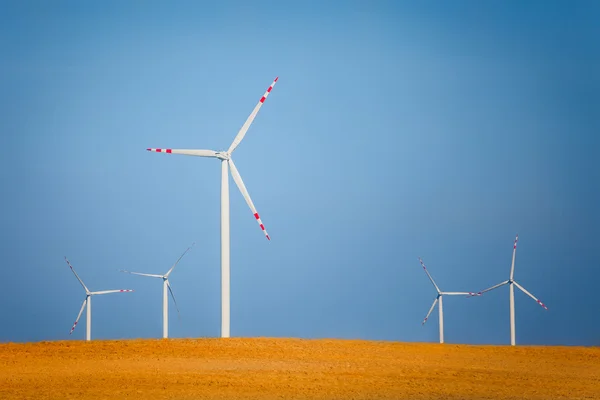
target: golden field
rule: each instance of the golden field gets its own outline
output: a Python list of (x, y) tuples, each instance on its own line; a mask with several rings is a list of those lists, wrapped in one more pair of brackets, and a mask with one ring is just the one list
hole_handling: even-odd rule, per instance
[(230, 339), (193, 339), (47, 342), (19, 344), (10, 343), (0, 344), (0, 399), (320, 399), (557, 399), (600, 399), (600, 347), (537, 347), (479, 346), (364, 341), (352, 340), (252, 339), (234, 338)]

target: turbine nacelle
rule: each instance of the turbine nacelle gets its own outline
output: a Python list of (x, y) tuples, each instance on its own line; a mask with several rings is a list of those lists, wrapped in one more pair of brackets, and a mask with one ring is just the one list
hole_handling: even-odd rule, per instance
[(230, 160), (231, 156), (228, 152), (216, 152), (216, 153), (215, 157), (221, 160)]

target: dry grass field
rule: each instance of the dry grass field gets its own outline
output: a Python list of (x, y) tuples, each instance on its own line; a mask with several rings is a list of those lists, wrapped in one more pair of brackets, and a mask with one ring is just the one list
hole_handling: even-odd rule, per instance
[(258, 339), (199, 339), (47, 342), (20, 344), (0, 344), (0, 399), (9, 399), (304, 399), (533, 399), (548, 400), (571, 399), (600, 399), (600, 348), (568, 347), (533, 347), (475, 346), (342, 340)]

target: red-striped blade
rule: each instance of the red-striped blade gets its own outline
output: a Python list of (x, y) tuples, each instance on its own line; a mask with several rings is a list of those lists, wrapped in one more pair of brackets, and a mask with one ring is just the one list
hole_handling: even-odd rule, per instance
[(86, 292), (89, 292), (89, 290), (85, 285), (74, 269), (69, 261), (66, 256), (64, 257), (66, 262), (82, 286)]
[(516, 286), (527, 295), (530, 297), (546, 310), (548, 309), (547, 306), (532, 294), (528, 291), (522, 286), (515, 281), (513, 281), (514, 285)]
[(264, 225), (261, 220), (258, 213), (254, 213), (254, 217), (255, 217), (261, 229), (264, 233), (267, 239), (270, 240), (270, 237), (267, 232), (264, 226)]
[(272, 84), (269, 87), (261, 98), (248, 118), (236, 136), (229, 149), (228, 148), (228, 153), (230, 154), (235, 150), (242, 140), (263, 104), (278, 80), (278, 77), (276, 77)]
[(433, 310), (439, 299), (439, 297), (436, 297), (425, 318), (422, 323), (422, 325), (424, 325), (428, 319), (430, 315)]
[(439, 288), (434, 281), (421, 258), (419, 258), (420, 264), (421, 262), (422, 267), (426, 273), (429, 279), (439, 294), (441, 292)]
[(216, 157), (216, 152), (212, 150), (194, 149), (172, 149), (152, 148), (148, 148), (145, 150), (152, 152), (175, 154), (194, 156), (203, 157)]
[(495, 289), (504, 285), (509, 284), (510, 280), (509, 282), (508, 280), (483, 290), (476, 293), (473, 293), (469, 295), (471, 296), (480, 296), (484, 293)]
[(71, 329), (69, 334), (72, 334), (76, 327), (84, 309), (86, 305), (87, 301), (87, 295), (86, 298), (83, 303), (79, 313), (76, 320), (73, 325)]
[(160, 152), (168, 153), (172, 153), (172, 149), (168, 149), (154, 148), (147, 148), (147, 151), (156, 152), (162, 153)]
[(247, 203), (259, 225), (268, 240), (270, 240), (270, 237), (267, 232), (254, 205), (239, 173), (232, 159), (229, 159), (228, 162), (231, 170), (232, 176), (235, 182)]

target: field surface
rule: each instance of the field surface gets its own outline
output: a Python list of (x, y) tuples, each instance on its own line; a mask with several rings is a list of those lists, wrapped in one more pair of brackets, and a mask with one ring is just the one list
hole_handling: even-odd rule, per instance
[(600, 399), (600, 347), (532, 347), (476, 346), (343, 340), (253, 339), (229, 339), (196, 339), (46, 342), (21, 344), (0, 344), (0, 399), (277, 399), (544, 399)]

